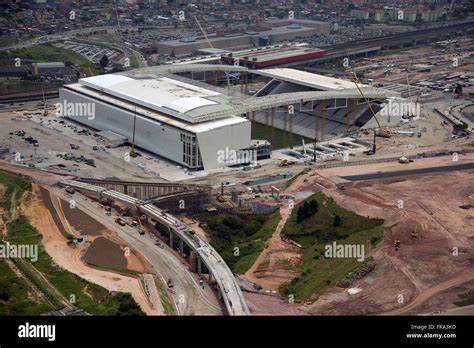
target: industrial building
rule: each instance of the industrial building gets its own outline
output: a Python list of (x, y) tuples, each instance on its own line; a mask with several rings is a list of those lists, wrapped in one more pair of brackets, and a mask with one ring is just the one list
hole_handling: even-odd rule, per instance
[(190, 169), (210, 169), (224, 166), (228, 163), (219, 163), (219, 151), (239, 154), (239, 149), (245, 149), (251, 147), (250, 130), (250, 121), (237, 116), (228, 116), (207, 118), (206, 113), (230, 111), (229, 97), (218, 92), (175, 80), (169, 77), (137, 77), (115, 74), (80, 79), (78, 83), (65, 86), (60, 92), (60, 103), (66, 105), (77, 105), (90, 104), (94, 105), (94, 115), (85, 115), (74, 113), (68, 113), (64, 116), (97, 130), (110, 131), (128, 139), (137, 146)]
[(156, 45), (156, 52), (160, 54), (165, 54), (177, 57), (181, 56), (190, 55), (201, 49), (210, 47), (220, 49), (233, 49), (254, 46), (263, 46), (272, 45), (281, 42), (309, 37), (316, 35), (328, 35), (330, 28), (330, 23), (326, 23), (306, 20), (278, 20), (266, 22), (259, 30), (250, 30), (240, 33), (221, 33), (209, 34), (207, 39), (204, 37), (186, 37), (176, 40), (172, 40), (160, 42)]
[(235, 64), (237, 61), (240, 66), (245, 66), (251, 69), (258, 69), (281, 65), (287, 63), (300, 62), (305, 60), (323, 57), (326, 51), (308, 47), (302, 44), (299, 45), (283, 45), (266, 47), (231, 53), (222, 55), (221, 58), (224, 63)]

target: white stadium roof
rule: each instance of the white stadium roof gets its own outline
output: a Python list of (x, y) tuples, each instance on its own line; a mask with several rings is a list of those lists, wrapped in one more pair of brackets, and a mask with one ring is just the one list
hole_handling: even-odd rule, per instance
[[(353, 82), (337, 78), (330, 77), (313, 73), (287, 68), (275, 68), (271, 69), (258, 70), (259, 74), (279, 80), (306, 86), (322, 90), (333, 90), (335, 91), (347, 89), (352, 89), (356, 88)], [(359, 87), (370, 87), (370, 86), (358, 83)]]
[(71, 91), (100, 100), (115, 106), (138, 114), (154, 120), (161, 123), (165, 123), (170, 125), (196, 133), (203, 132), (214, 129), (231, 125), (243, 123), (248, 121), (242, 117), (225, 115), (225, 117), (214, 117), (208, 120), (194, 123), (190, 123), (183, 120), (168, 116), (168, 115), (162, 112), (153, 110), (146, 106), (141, 105), (131, 101), (115, 97), (115, 96), (102, 93), (99, 90), (88, 88), (84, 85), (77, 83), (65, 86), (65, 88)]
[(80, 79), (78, 84), (101, 92), (154, 110), (159, 111), (191, 123), (201, 122), (203, 116), (209, 113), (228, 111), (232, 111), (228, 97), (218, 92), (166, 77), (145, 77), (135, 78), (123, 75), (110, 74)]

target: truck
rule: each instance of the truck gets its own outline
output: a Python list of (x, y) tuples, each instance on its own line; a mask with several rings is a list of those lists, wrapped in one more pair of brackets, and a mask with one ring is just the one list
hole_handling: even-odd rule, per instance
[(125, 221), (120, 218), (116, 218), (115, 221), (117, 223), (122, 226), (125, 226), (126, 225)]

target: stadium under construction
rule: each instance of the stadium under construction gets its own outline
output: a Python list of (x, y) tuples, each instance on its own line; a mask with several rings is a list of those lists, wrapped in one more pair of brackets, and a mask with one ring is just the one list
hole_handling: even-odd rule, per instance
[[(304, 138), (321, 141), (348, 135), (367, 123), (373, 117), (368, 104), (377, 112), (386, 98), (392, 96), (393, 92), (360, 84), (356, 85), (351, 81), (285, 68), (253, 70), (240, 66), (195, 64), (145, 68), (120, 73), (80, 79), (78, 83), (68, 85), (60, 90), (60, 104), (89, 105), (95, 113), (86, 115), (68, 111), (64, 116), (88, 127), (115, 135), (138, 147), (191, 170), (212, 169), (231, 166), (255, 164), (258, 160), (270, 157), (271, 145), (275, 143), (275, 132), (279, 131), (290, 138), (294, 135)], [(252, 135), (259, 124), (263, 124), (268, 131), (264, 138), (252, 139)], [(261, 88), (250, 94), (248, 84), (259, 80)], [(227, 77), (222, 81), (217, 77), (223, 74)], [(203, 78), (197, 81), (196, 76)]]

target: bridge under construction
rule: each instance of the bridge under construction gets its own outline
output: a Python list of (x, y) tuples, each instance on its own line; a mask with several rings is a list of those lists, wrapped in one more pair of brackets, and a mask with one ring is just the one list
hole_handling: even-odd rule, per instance
[[(59, 183), (59, 187), (69, 187), (80, 192), (87, 193), (94, 196), (99, 200), (103, 198), (121, 202), (136, 207), (139, 211), (167, 228), (170, 234), (170, 244), (172, 247), (175, 237), (179, 242), (181, 254), (184, 253), (184, 243), (197, 254), (197, 268), (199, 275), (201, 272), (201, 265), (204, 264), (209, 272), (209, 281), (215, 281), (218, 289), (219, 298), (222, 300), (229, 315), (249, 315), (250, 313), (242, 292), (239, 285), (232, 272), (225, 262), (215, 249), (197, 235), (193, 233), (190, 227), (177, 218), (154, 205), (150, 200), (159, 188), (164, 191), (167, 186), (168, 194), (173, 190), (184, 192), (191, 189), (192, 185), (186, 188), (189, 185), (161, 184), (148, 184), (151, 187), (147, 194), (147, 183), (138, 184), (129, 182), (102, 181), (94, 182), (93, 180), (81, 179), (81, 181), (77, 180), (64, 180)], [(115, 191), (107, 186), (118, 188), (124, 191), (132, 188), (143, 187), (143, 199), (131, 196), (123, 192)]]

